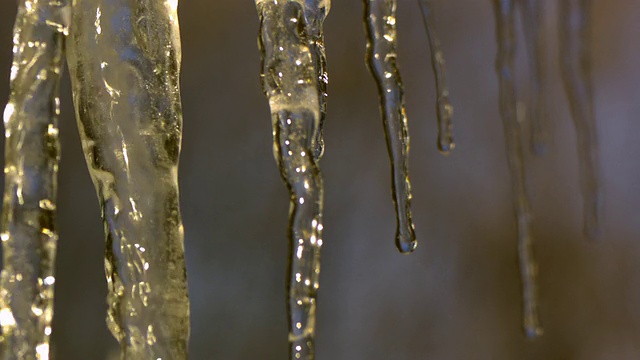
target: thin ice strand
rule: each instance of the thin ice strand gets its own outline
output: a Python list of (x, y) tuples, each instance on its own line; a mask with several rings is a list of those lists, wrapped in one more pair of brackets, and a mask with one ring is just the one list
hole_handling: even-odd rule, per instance
[(453, 138), (452, 123), (453, 107), (449, 100), (449, 92), (446, 77), (445, 60), (435, 28), (432, 24), (433, 20), (431, 6), (429, 0), (418, 0), (422, 11), (423, 20), (427, 35), (430, 49), (432, 70), (434, 75), (437, 95), (437, 99), (436, 103), (437, 109), (437, 114), (438, 134), (437, 145), (438, 149), (442, 154), (447, 155), (455, 148), (455, 143)]
[(526, 187), (521, 127), (518, 117), (514, 67), (515, 40), (514, 35), (514, 0), (494, 0), (496, 21), (496, 32), (498, 44), (498, 52), (496, 66), (499, 78), (499, 88), (500, 110), (504, 128), (507, 159), (509, 167), (518, 235), (518, 252), (523, 298), (523, 322), (525, 334), (532, 339), (542, 334), (542, 329), (539, 323), (538, 314), (537, 283), (536, 285), (537, 267), (533, 252), (533, 238), (531, 228), (532, 217)]
[[(290, 360), (311, 360), (315, 358), (314, 350), (317, 292), (319, 287), (320, 257), (322, 238), (323, 181), (314, 152), (321, 118), (321, 93), (323, 88), (318, 75), (319, 71), (310, 40), (309, 27), (305, 19), (305, 2), (290, 0), (257, 0), (256, 4), (260, 20), (259, 42), (262, 59), (262, 87), (269, 101), (274, 137), (273, 151), (282, 177), (289, 191), (290, 201), (290, 214), (288, 234), (290, 245), (290, 259), (288, 275), (288, 301)], [(330, 8), (327, 0), (325, 9)]]
[(392, 194), (395, 206), (397, 226), (395, 240), (397, 248), (403, 253), (411, 253), (417, 245), (410, 207), (411, 199), (411, 190), (408, 172), (409, 138), (407, 119), (404, 102), (403, 88), (399, 70), (396, 64), (396, 44), (397, 40), (396, 23), (396, 14), (397, 0), (364, 0), (364, 20), (367, 38), (367, 47), (366, 62), (377, 84), (383, 123), (385, 132), (387, 146), (392, 168)]
[(591, 83), (590, 54), (591, 0), (564, 0), (559, 2), (559, 16), (560, 58), (561, 70), (577, 136), (577, 149), (579, 160), (580, 179), (583, 202), (583, 231), (586, 239), (596, 239), (601, 233), (603, 195), (601, 186), (597, 131), (597, 126), (593, 108), (593, 93)]
[(9, 101), (4, 111), (5, 137), (5, 186), (0, 237), (2, 241), (4, 267), (2, 271), (0, 286), (0, 323), (2, 330), (0, 358), (8, 360), (15, 359), (48, 359), (54, 296), (54, 271), (56, 248), (58, 237), (55, 223), (58, 161), (60, 153), (57, 122), (60, 111), (58, 93), (59, 84), (64, 64), (64, 42), (68, 31), (69, 11), (66, 1), (36, 1), (23, 0), (19, 2), (13, 37), (13, 62), (10, 81), (11, 92)]
[(323, 156), (325, 144), (323, 132), (326, 115), (327, 99), (328, 74), (326, 68), (326, 56), (324, 42), (324, 33), (323, 24), (330, 10), (331, 4), (330, 0), (304, 0), (304, 9), (309, 39), (309, 44), (317, 71), (319, 89), (320, 119), (316, 139), (316, 145), (314, 151), (314, 157), (318, 160)]
[(542, 0), (518, 0), (520, 6), (526, 50), (530, 69), (530, 86), (531, 90), (530, 99), (530, 113), (528, 117), (529, 122), (530, 144), (533, 153), (537, 155), (542, 155), (547, 152), (548, 140), (546, 103), (545, 99), (546, 83), (546, 55), (547, 57), (544, 24), (544, 8)]

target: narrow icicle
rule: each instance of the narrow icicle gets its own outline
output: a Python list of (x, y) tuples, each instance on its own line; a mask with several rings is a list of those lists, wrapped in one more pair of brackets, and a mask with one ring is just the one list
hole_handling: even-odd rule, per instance
[(417, 246), (410, 208), (411, 192), (408, 171), (409, 137), (402, 82), (396, 62), (396, 44), (397, 40), (396, 27), (396, 14), (397, 0), (364, 0), (364, 18), (367, 37), (367, 64), (377, 84), (381, 106), (381, 110), (392, 171), (392, 193), (396, 211), (397, 228), (396, 235), (396, 245), (402, 253), (411, 253)]
[(538, 155), (543, 155), (547, 150), (548, 136), (546, 124), (547, 119), (545, 95), (546, 85), (546, 73), (545, 69), (546, 61), (546, 53), (544, 23), (544, 8), (542, 0), (518, 0), (522, 17), (523, 28), (530, 69), (531, 96), (529, 121), (530, 129), (530, 144), (533, 152)]
[(437, 100), (436, 104), (437, 108), (438, 132), (437, 147), (441, 153), (446, 155), (450, 153), (455, 147), (452, 131), (452, 123), (453, 107), (449, 100), (449, 94), (448, 85), (446, 80), (445, 59), (441, 48), (439, 39), (432, 24), (433, 19), (430, 7), (431, 5), (428, 0), (418, 0), (421, 7), (424, 24), (426, 31), (430, 48), (432, 69), (434, 74), (437, 96)]
[(121, 0), (75, 0), (67, 50), (76, 112), (84, 153), (101, 206), (106, 236), (105, 266), (108, 286), (108, 327), (120, 343), (123, 359), (186, 359), (189, 330), (189, 309), (184, 258), (183, 232), (178, 197), (178, 162), (181, 145), (182, 121), (179, 79), (181, 53), (177, 12), (177, 0), (149, 1)]
[[(321, 173), (313, 152), (318, 148), (316, 143), (321, 117), (321, 94), (324, 88), (319, 76), (318, 59), (314, 57), (313, 40), (307, 29), (313, 26), (306, 23), (305, 12), (313, 12), (303, 0), (256, 0), (260, 23), (259, 43), (262, 57), (262, 86), (270, 104), (274, 142), (274, 155), (290, 194), (290, 217), (288, 235), (291, 248), (288, 276), (288, 302), (290, 359), (314, 360), (314, 346), (317, 290), (319, 285), (320, 257), (322, 233), (323, 185)], [(325, 15), (330, 6), (329, 0), (316, 3), (321, 7), (319, 11)]]
[(55, 218), (59, 145), (57, 120), (59, 113), (58, 87), (64, 64), (64, 42), (68, 31), (69, 9), (66, 1), (31, 1), (23, 0), (19, 3), (13, 38), (13, 62), (10, 81), (11, 91), (9, 102), (4, 111), (5, 137), (5, 187), (0, 238), (2, 242), (4, 268), (2, 272), (0, 286), (0, 323), (2, 330), (0, 358), (8, 360), (15, 359), (49, 359), (49, 340), (53, 315), (55, 254), (58, 237), (56, 229)]
[(594, 239), (598, 237), (601, 231), (602, 213), (602, 191), (600, 183), (600, 170), (598, 154), (597, 126), (593, 110), (589, 45), (590, 47), (591, 7), (591, 0), (564, 0), (559, 2), (560, 63), (566, 92), (568, 98), (577, 136), (581, 188), (584, 205), (583, 214), (583, 227), (585, 236), (589, 239)]
[(514, 36), (514, 0), (494, 0), (496, 21), (496, 32), (498, 43), (498, 52), (496, 66), (499, 77), (499, 86), (500, 110), (504, 128), (507, 158), (509, 167), (512, 187), (515, 213), (517, 220), (518, 242), (518, 250), (523, 296), (524, 329), (527, 336), (533, 338), (542, 334), (542, 329), (539, 323), (536, 279), (537, 275), (537, 265), (534, 258), (531, 225), (532, 217), (526, 187), (521, 127), (518, 116), (514, 68), (515, 41)]
[(324, 150), (323, 126), (326, 115), (328, 76), (326, 69), (326, 57), (324, 43), (324, 36), (323, 23), (330, 10), (330, 0), (304, 0), (304, 10), (307, 27), (309, 46), (312, 52), (312, 56), (317, 70), (318, 82), (320, 89), (319, 95), (320, 113), (320, 119), (318, 129), (316, 136), (316, 145), (314, 151), (314, 156), (317, 161), (322, 157)]

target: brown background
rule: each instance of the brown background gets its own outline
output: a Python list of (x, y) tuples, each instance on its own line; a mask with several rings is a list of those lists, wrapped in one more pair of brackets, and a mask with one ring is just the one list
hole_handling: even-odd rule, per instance
[[(417, 4), (409, 0), (399, 0), (399, 60), (405, 82), (412, 140), (411, 171), (414, 194), (414, 215), (420, 244), (413, 256), (399, 256), (393, 245), (394, 220), (389, 187), (389, 168), (374, 84), (364, 65), (364, 42), (361, 1), (335, 0), (325, 27), (330, 76), (330, 99), (326, 129), (327, 150), (322, 162), (326, 185), (325, 239), (319, 306), (317, 353), (319, 360), (450, 360), (603, 360), (640, 358), (640, 245), (637, 238), (640, 233), (640, 100), (640, 45), (640, 4), (634, 0), (595, 0), (593, 59), (596, 109), (599, 125), (606, 200), (606, 234), (600, 243), (586, 243), (581, 236), (581, 215), (574, 133), (557, 70), (555, 1), (548, 1), (550, 83), (547, 92), (552, 145), (545, 158), (527, 157), (529, 185), (535, 217), (536, 249), (540, 265), (541, 317), (547, 334), (538, 342), (525, 341), (520, 330), (520, 289), (516, 258), (516, 237), (501, 122), (498, 114), (493, 13), (490, 0), (434, 0), (437, 22), (447, 60), (455, 117), (456, 151), (445, 159), (435, 150), (434, 90), (426, 41)], [(287, 355), (284, 279), (286, 264), (287, 195), (271, 155), (271, 131), (267, 103), (258, 87), (259, 56), (256, 46), (258, 21), (252, 1), (180, 1), (183, 47), (184, 148), (180, 170), (192, 312), (191, 359), (285, 359)], [(103, 272), (103, 236), (97, 201), (82, 157), (67, 79), (62, 90), (61, 132), (63, 148), (59, 195), (59, 241), (53, 345), (54, 359), (104, 359), (114, 352), (115, 344), (104, 325), (106, 289)], [(7, 99), (15, 0), (4, 0), (0, 5), (0, 101)], [(526, 90), (526, 63), (521, 42), (519, 52), (521, 87)]]

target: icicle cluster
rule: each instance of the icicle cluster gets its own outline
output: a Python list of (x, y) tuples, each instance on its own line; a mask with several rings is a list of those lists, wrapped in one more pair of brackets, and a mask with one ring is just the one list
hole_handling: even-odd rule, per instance
[[(514, 68), (515, 39), (514, 18), (516, 5), (520, 6), (523, 19), (526, 46), (529, 57), (531, 80), (530, 144), (534, 153), (541, 154), (546, 151), (547, 139), (544, 91), (546, 86), (545, 56), (544, 9), (541, 0), (495, 0), (498, 46), (497, 70), (500, 80), (500, 106), (505, 129), (507, 153), (514, 193), (515, 210), (518, 220), (519, 253), (523, 292), (525, 333), (532, 338), (542, 333), (537, 316), (537, 293), (535, 281), (537, 269), (533, 256), (531, 228), (531, 216), (526, 188), (521, 125), (523, 114), (518, 112)], [(600, 182), (596, 124), (593, 112), (589, 54), (590, 0), (569, 0), (559, 2), (560, 63), (564, 82), (577, 134), (582, 194), (584, 205), (583, 213), (584, 235), (590, 239), (596, 238), (600, 233), (602, 198)]]
[(320, 127), (323, 115), (326, 84), (324, 51), (322, 45), (322, 23), (330, 8), (330, 1), (276, 0), (257, 0), (256, 4), (260, 20), (260, 30), (259, 41), (262, 58), (262, 85), (269, 102), (273, 126), (274, 156), (280, 169), (281, 175), (289, 190), (290, 200), (290, 218), (288, 234), (291, 248), (288, 282), (288, 300), (290, 359), (314, 359), (314, 345), (317, 291), (319, 286), (320, 254), (322, 239), (323, 182), (317, 160), (322, 154)]
[[(181, 53), (177, 12), (178, 0), (145, 1), (127, 0), (53, 0), (21, 0), (15, 25), (10, 99), (4, 113), (6, 143), (4, 204), (0, 229), (4, 266), (0, 279), (1, 359), (48, 359), (53, 305), (54, 266), (57, 237), (55, 222), (57, 173), (59, 154), (57, 119), (59, 112), (58, 88), (66, 54), (70, 72), (77, 119), (86, 160), (101, 206), (107, 244), (105, 263), (109, 291), (107, 325), (122, 346), (121, 358), (147, 359), (186, 359), (189, 330), (189, 311), (177, 174), (182, 132), (182, 116), (179, 82)], [(330, 0), (255, 0), (260, 20), (259, 42), (262, 58), (262, 85), (270, 105), (274, 155), (290, 196), (288, 299), (290, 359), (314, 360), (315, 319), (322, 241), (323, 181), (318, 163), (324, 151), (323, 126), (326, 115), (327, 83), (323, 24), (330, 10)], [(498, 49), (496, 65), (499, 79), (500, 111), (503, 122), (518, 233), (518, 251), (522, 284), (525, 332), (530, 338), (543, 334), (538, 318), (537, 267), (533, 254), (532, 217), (527, 192), (522, 123), (525, 112), (519, 107), (514, 70), (516, 5), (521, 9), (531, 75), (530, 146), (537, 155), (546, 152), (547, 138), (544, 90), (546, 86), (543, 10), (542, 0), (494, 0)], [(411, 213), (411, 190), (408, 171), (409, 136), (402, 81), (397, 64), (396, 0), (363, 0), (367, 45), (366, 63), (377, 84), (392, 176), (392, 191), (397, 220), (396, 245), (402, 253), (411, 253), (417, 245)], [(559, 2), (560, 59), (563, 78), (577, 134), (584, 210), (584, 233), (593, 239), (600, 233), (602, 198), (599, 171), (597, 136), (590, 81), (589, 38), (591, 0), (568, 0)], [(442, 52), (432, 22), (429, 0), (419, 0), (427, 34), (437, 94), (438, 150), (447, 155), (454, 147), (451, 118), (452, 114)]]
[[(411, 187), (408, 174), (409, 136), (408, 124), (404, 100), (404, 92), (400, 72), (397, 65), (397, 21), (396, 16), (397, 0), (364, 0), (364, 19), (367, 38), (367, 50), (366, 61), (369, 69), (377, 84), (381, 110), (388, 151), (391, 163), (392, 183), (392, 195), (395, 207), (397, 227), (396, 234), (396, 247), (403, 253), (410, 253), (417, 247), (417, 242), (411, 212)], [(431, 54), (432, 69), (434, 74), (437, 96), (436, 104), (437, 108), (438, 137), (437, 146), (440, 152), (446, 155), (455, 147), (452, 132), (452, 118), (453, 108), (449, 101), (449, 93), (445, 73), (445, 60), (432, 21), (430, 6), (427, 0), (418, 0), (421, 8)]]
[(109, 291), (107, 324), (122, 346), (122, 358), (186, 359), (189, 328), (189, 311), (184, 260), (183, 231), (178, 202), (177, 166), (180, 150), (182, 119), (179, 87), (180, 51), (176, 0), (143, 3), (132, 0), (76, 0), (72, 6), (60, 0), (23, 0), (20, 5), (15, 30), (10, 102), (5, 110), (7, 185), (5, 191), (2, 230), (4, 265), (0, 295), (0, 323), (2, 327), (3, 359), (47, 359), (53, 297), (53, 266), (57, 236), (54, 225), (58, 138), (56, 120), (59, 110), (57, 90), (66, 48), (79, 127), (86, 159), (101, 204), (107, 240), (105, 264)]

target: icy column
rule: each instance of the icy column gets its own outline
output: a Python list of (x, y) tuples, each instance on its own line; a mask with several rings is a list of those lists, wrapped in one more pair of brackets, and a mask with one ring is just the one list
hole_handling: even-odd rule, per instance
[(421, 7), (423, 19), (428, 39), (431, 56), (431, 62), (434, 75), (437, 95), (437, 99), (436, 104), (437, 108), (438, 134), (437, 146), (439, 151), (443, 154), (447, 155), (456, 147), (453, 139), (452, 126), (453, 107), (449, 100), (449, 92), (446, 79), (445, 60), (440, 44), (440, 42), (435, 31), (435, 27), (432, 23), (433, 21), (432, 12), (430, 8), (431, 5), (428, 0), (418, 0)]
[(547, 149), (548, 136), (546, 126), (547, 117), (546, 110), (545, 92), (546, 88), (546, 73), (545, 69), (546, 61), (546, 47), (544, 25), (544, 8), (542, 0), (518, 0), (520, 6), (526, 47), (530, 69), (531, 96), (529, 121), (530, 127), (530, 144), (532, 149), (535, 154), (541, 155), (545, 153)]
[[(316, 143), (321, 115), (321, 98), (323, 87), (318, 76), (320, 71), (309, 32), (310, 25), (305, 22), (305, 7), (309, 2), (289, 0), (257, 0), (256, 4), (261, 22), (259, 40), (262, 58), (262, 83), (264, 91), (269, 100), (273, 127), (274, 155), (290, 194), (290, 217), (288, 234), (291, 246), (290, 263), (288, 277), (288, 302), (290, 359), (313, 359), (316, 310), (316, 296), (319, 284), (321, 237), (322, 231), (323, 184), (320, 170), (313, 152), (318, 148)], [(330, 3), (325, 0), (325, 15)]]
[(106, 234), (105, 264), (108, 287), (108, 326), (121, 345), (123, 359), (186, 359), (189, 330), (189, 314), (183, 244), (183, 232), (178, 197), (178, 160), (180, 151), (182, 121), (179, 76), (181, 54), (177, 13), (177, 0), (151, 1), (129, 0), (75, 0), (68, 46), (68, 60), (72, 81), (74, 101), (85, 157), (99, 198)]
[(591, 0), (564, 0), (559, 2), (560, 63), (563, 78), (577, 135), (580, 177), (584, 207), (583, 211), (584, 233), (587, 238), (594, 239), (599, 235), (602, 219), (602, 191), (600, 183), (598, 150), (597, 127), (593, 109), (592, 100), (591, 76), (589, 47), (590, 43), (590, 34)]
[(392, 194), (396, 210), (397, 229), (396, 234), (396, 245), (402, 253), (411, 253), (417, 246), (411, 214), (410, 204), (411, 200), (411, 192), (408, 171), (409, 135), (405, 109), (402, 82), (396, 62), (396, 10), (397, 0), (363, 0), (365, 9), (365, 26), (368, 39), (366, 60), (369, 68), (377, 84), (381, 106), (381, 110), (392, 171)]
[(536, 283), (537, 269), (533, 252), (533, 239), (531, 229), (531, 223), (532, 217), (526, 187), (521, 126), (518, 121), (514, 65), (515, 40), (514, 35), (514, 0), (494, 0), (496, 21), (497, 25), (496, 32), (498, 43), (498, 52), (496, 66), (499, 77), (499, 88), (500, 108), (504, 129), (507, 157), (510, 173), (515, 211), (517, 220), (518, 242), (518, 252), (523, 295), (524, 329), (527, 336), (532, 338), (542, 334), (542, 329), (538, 320), (537, 287)]
[(317, 160), (321, 158), (324, 151), (323, 126), (326, 114), (328, 75), (326, 69), (326, 57), (324, 45), (324, 38), (323, 23), (330, 10), (330, 0), (304, 0), (304, 10), (307, 27), (309, 45), (317, 72), (319, 89), (320, 120), (316, 137), (316, 145), (314, 151), (314, 156)]
[(54, 294), (54, 266), (57, 238), (55, 216), (59, 146), (57, 120), (59, 113), (58, 87), (64, 63), (63, 49), (68, 27), (69, 9), (64, 1), (52, 1), (24, 0), (19, 2), (18, 12), (14, 28), (13, 49), (14, 55), (10, 81), (11, 95), (4, 112), (5, 136), (5, 188), (0, 238), (2, 242), (4, 267), (2, 271), (0, 287), (0, 323), (2, 330), (0, 359), (48, 359)]
[(532, 151), (536, 154), (541, 155), (547, 151), (547, 146), (549, 135), (547, 132), (547, 114), (545, 94), (547, 79), (545, 67), (547, 54), (546, 49), (544, 23), (544, 8), (542, 0), (518, 0), (522, 17), (522, 21), (524, 32), (525, 43), (531, 72), (531, 90), (530, 121), (530, 142)]

